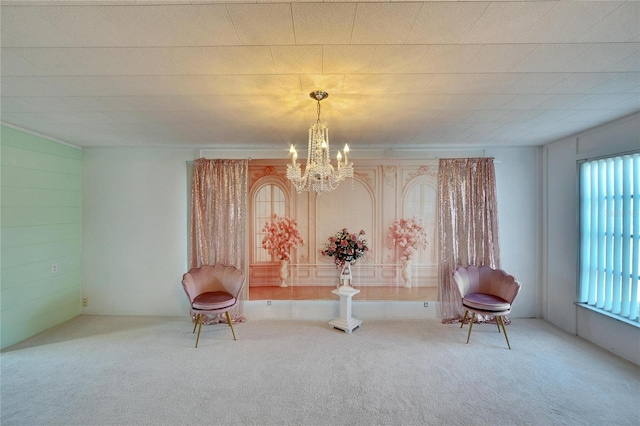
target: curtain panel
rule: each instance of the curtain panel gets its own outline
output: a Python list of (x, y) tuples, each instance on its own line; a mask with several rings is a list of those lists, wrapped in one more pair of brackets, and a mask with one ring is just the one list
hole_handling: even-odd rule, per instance
[[(189, 257), (190, 268), (208, 264), (212, 265), (218, 262), (245, 270), (247, 201), (248, 160), (212, 160), (200, 158), (194, 161), (193, 170), (191, 210), (191, 227)], [(243, 299), (230, 313), (235, 321), (242, 321)], [(205, 323), (215, 323), (226, 319), (221, 318), (210, 318)]]
[(498, 222), (495, 173), (493, 158), (439, 159), (438, 186), (439, 209), (438, 213), (439, 253), (439, 297), (441, 304), (441, 317), (443, 322), (456, 322), (461, 320), (464, 313), (459, 294), (452, 279), (453, 272), (458, 266), (477, 265), (484, 265), (494, 268), (500, 268)]

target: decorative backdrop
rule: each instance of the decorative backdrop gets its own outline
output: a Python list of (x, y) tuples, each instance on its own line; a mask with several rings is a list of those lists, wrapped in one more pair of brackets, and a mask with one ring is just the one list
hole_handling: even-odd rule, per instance
[(290, 276), (287, 281), (290, 286), (320, 286), (335, 287), (339, 273), (331, 257), (322, 256), (321, 252), (328, 238), (343, 228), (356, 233), (363, 229), (369, 248), (368, 254), (356, 262), (353, 268), (354, 287), (371, 286), (399, 287), (405, 285), (402, 275), (402, 252), (389, 235), (389, 228), (397, 219), (417, 217), (424, 226), (427, 234), (427, 247), (417, 251), (412, 258), (411, 285), (419, 287), (437, 287), (437, 219), (436, 215), (438, 162), (434, 159), (417, 161), (407, 160), (386, 161), (360, 160), (355, 164), (355, 177), (342, 183), (336, 190), (319, 195), (305, 192), (297, 193), (285, 177), (286, 161), (252, 160), (249, 164), (249, 266), (249, 286), (276, 286), (280, 284), (278, 273), (278, 259), (270, 257), (261, 246), (260, 230), (264, 227), (264, 221), (258, 218), (269, 217), (273, 213), (295, 219), (305, 244), (292, 251), (289, 264)]

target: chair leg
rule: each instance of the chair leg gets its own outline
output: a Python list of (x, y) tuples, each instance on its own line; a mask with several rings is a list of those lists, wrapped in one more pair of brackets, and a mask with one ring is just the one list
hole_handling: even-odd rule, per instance
[(196, 328), (198, 323), (200, 314), (197, 314), (195, 319), (194, 326), (192, 333), (192, 334), (195, 333)]
[(195, 347), (196, 349), (198, 346), (199, 338), (201, 330), (204, 317), (204, 314), (199, 314), (199, 320), (198, 322), (199, 324), (197, 337)]
[(470, 336), (473, 324), (475, 320), (475, 312), (472, 312), (472, 314), (469, 326), (468, 336), (466, 344), (467, 343), (469, 343)]
[(500, 327), (499, 319), (498, 317), (494, 317), (494, 319), (495, 319), (499, 334), (501, 332)]
[(502, 327), (504, 334), (509, 350), (511, 349), (506, 330), (503, 317), (501, 316), (499, 317), (498, 317), (502, 326)]
[(224, 312), (226, 313), (227, 320), (232, 332), (234, 340), (237, 340), (236, 337), (233, 327), (231, 318), (229, 312), (229, 311)]
[(465, 313), (461, 322), (461, 327), (459, 328), (462, 328), (469, 312), (468, 310), (465, 310)]

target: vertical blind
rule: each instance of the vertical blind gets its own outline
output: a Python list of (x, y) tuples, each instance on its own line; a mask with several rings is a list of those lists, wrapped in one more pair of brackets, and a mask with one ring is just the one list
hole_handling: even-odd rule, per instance
[(578, 302), (582, 303), (632, 321), (639, 322), (639, 313), (640, 297), (638, 293), (640, 253), (640, 153), (589, 161), (580, 164), (580, 280)]

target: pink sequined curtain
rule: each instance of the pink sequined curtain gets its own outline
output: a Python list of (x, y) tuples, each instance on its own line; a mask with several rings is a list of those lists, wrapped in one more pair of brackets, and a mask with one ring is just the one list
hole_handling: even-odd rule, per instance
[(496, 186), (493, 158), (463, 158), (461, 159), (440, 159), (438, 180), (439, 194), (438, 226), (439, 230), (439, 293), (441, 305), (441, 317), (443, 322), (453, 322), (460, 321), (464, 313), (459, 296), (452, 279), (452, 273), (458, 266), (475, 265), (486, 265), (496, 269), (500, 266)]
[[(206, 264), (214, 264), (218, 262), (228, 265), (232, 265), (244, 270), (246, 263), (245, 255), (246, 249), (246, 233), (248, 160), (210, 160), (201, 158), (194, 162), (193, 170), (191, 212), (190, 263), (191, 268)], [(244, 295), (240, 295), (242, 299), (230, 313), (235, 321), (244, 321), (242, 314)], [(206, 323), (219, 322), (220, 318), (210, 318)]]

